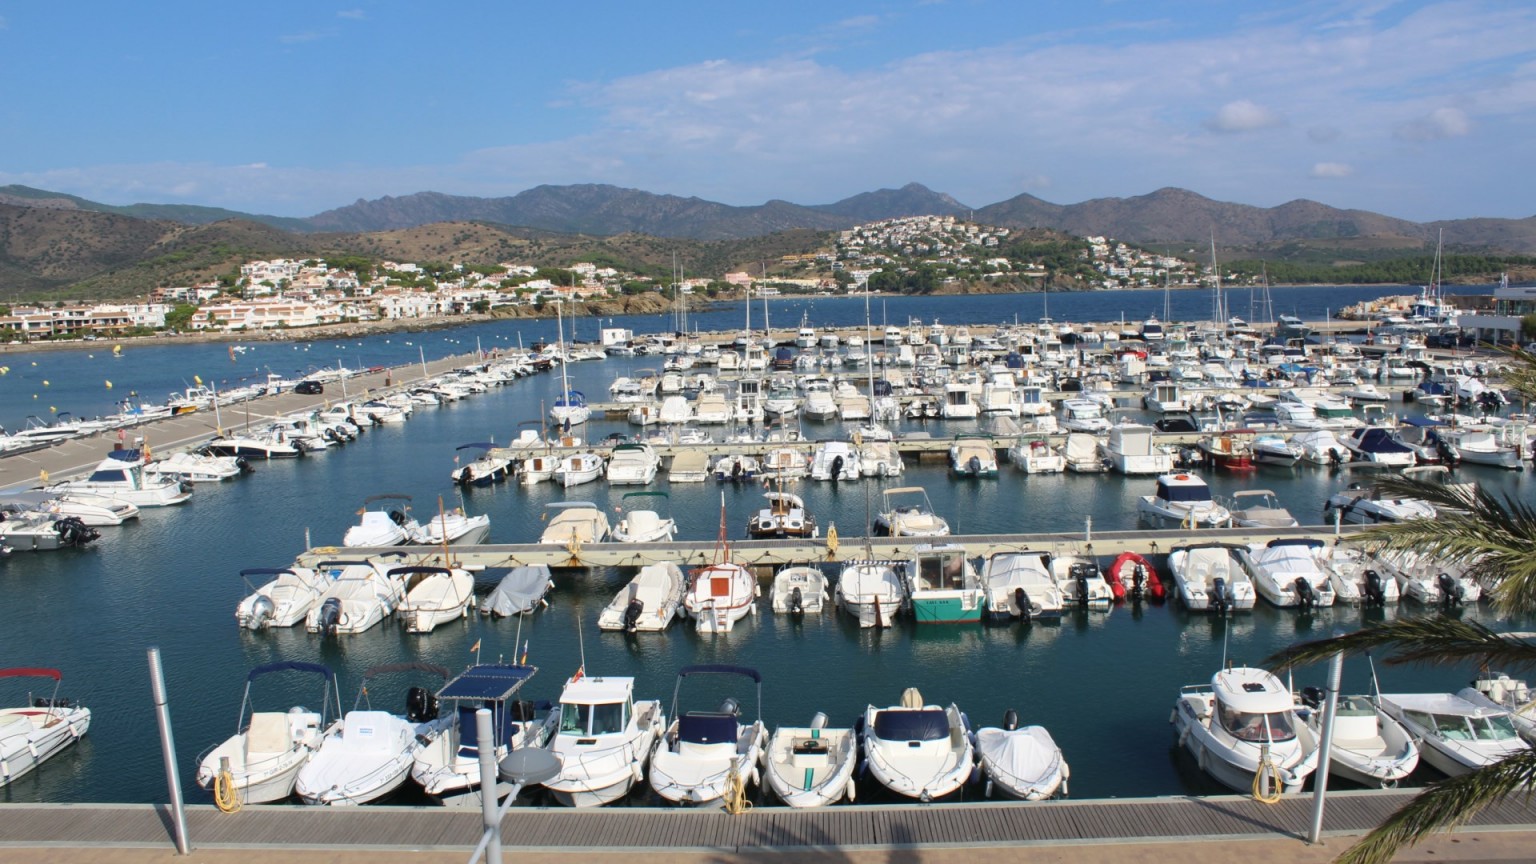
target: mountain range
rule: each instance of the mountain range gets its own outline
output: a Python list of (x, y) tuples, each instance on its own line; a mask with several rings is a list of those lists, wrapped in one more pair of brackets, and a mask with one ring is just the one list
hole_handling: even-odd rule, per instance
[(1466, 252), (1536, 254), (1536, 219), (1481, 218), (1421, 223), (1299, 199), (1270, 208), (1214, 200), (1184, 189), (1166, 188), (1144, 195), (1059, 205), (1025, 194), (975, 209), (915, 182), (899, 188), (862, 193), (830, 204), (802, 205), (776, 199), (748, 207), (598, 184), (535, 187), (512, 196), (488, 198), (427, 192), (357, 202), (303, 218), (262, 215), (194, 205), (158, 204), (106, 205), (75, 196), (22, 186), (0, 186), (0, 295), (9, 296), (84, 282), (100, 285), (118, 277), (142, 286), (148, 273), (162, 280), (182, 268), (201, 273), (236, 255), (317, 255), (329, 250), (356, 250), (407, 258), (410, 251), (448, 258), (466, 254), (465, 242), (486, 257), (532, 242), (545, 252), (609, 245), (629, 235), (644, 235), (656, 242), (622, 241), (635, 248), (679, 250), (675, 241), (725, 245), (692, 254), (736, 267), (753, 257), (731, 262), (731, 243), (749, 241), (755, 252), (768, 237), (790, 231), (795, 244), (809, 242), (801, 233), (832, 231), (901, 216), (951, 215), (1001, 227), (1054, 229), (1077, 235), (1098, 235), (1200, 258), (1213, 239), (1228, 259), (1234, 256), (1347, 261), (1425, 253), (1443, 233), (1447, 247)]

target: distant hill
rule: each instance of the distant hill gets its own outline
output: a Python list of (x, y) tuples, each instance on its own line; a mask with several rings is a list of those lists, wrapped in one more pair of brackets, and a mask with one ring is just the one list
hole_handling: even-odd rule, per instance
[(161, 219), (191, 224), (205, 224), (235, 218), (259, 222), (288, 231), (302, 232), (315, 230), (306, 219), (250, 214), (220, 208), (180, 204), (152, 204), (142, 203), (123, 206), (108, 205), (75, 196), (19, 185), (0, 186), (0, 204), (56, 209), (74, 209), (116, 214), (148, 219)]

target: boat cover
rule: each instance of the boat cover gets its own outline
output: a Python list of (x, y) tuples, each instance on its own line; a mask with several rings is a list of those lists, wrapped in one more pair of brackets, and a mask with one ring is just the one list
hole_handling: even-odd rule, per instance
[(523, 565), (511, 570), (483, 602), (493, 616), (504, 617), (533, 611), (548, 591), (551, 580), (551, 571), (547, 565)]
[(977, 732), (976, 746), (990, 777), (998, 783), (1007, 785), (1022, 797), (1038, 787), (1043, 794), (1058, 781), (1061, 759), (1060, 751), (1047, 730), (1039, 726), (1029, 726), (1009, 731), (995, 727), (983, 728)]

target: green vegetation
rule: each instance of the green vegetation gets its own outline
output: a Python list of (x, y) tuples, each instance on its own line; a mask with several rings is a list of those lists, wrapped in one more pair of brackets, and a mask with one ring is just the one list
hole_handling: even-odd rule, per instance
[[(1416, 256), (1341, 265), (1280, 261), (1240, 260), (1223, 266), (1224, 272), (1238, 278), (1257, 278), (1267, 271), (1269, 281), (1274, 284), (1411, 284), (1428, 282), (1434, 265), (1432, 256)], [(1536, 258), (1525, 256), (1499, 256), (1456, 254), (1443, 256), (1441, 262), (1442, 279), (1449, 280), (1471, 277), (1484, 278), (1506, 270), (1536, 266)]]
[(176, 304), (173, 309), (166, 314), (166, 329), (173, 331), (185, 330), (198, 307), (190, 304)]

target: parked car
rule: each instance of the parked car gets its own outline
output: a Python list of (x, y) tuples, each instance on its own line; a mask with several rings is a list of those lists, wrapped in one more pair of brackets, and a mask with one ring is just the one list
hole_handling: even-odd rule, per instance
[(293, 388), (293, 392), (306, 395), (318, 395), (324, 392), (323, 384), (321, 382), (312, 380), (300, 380)]

